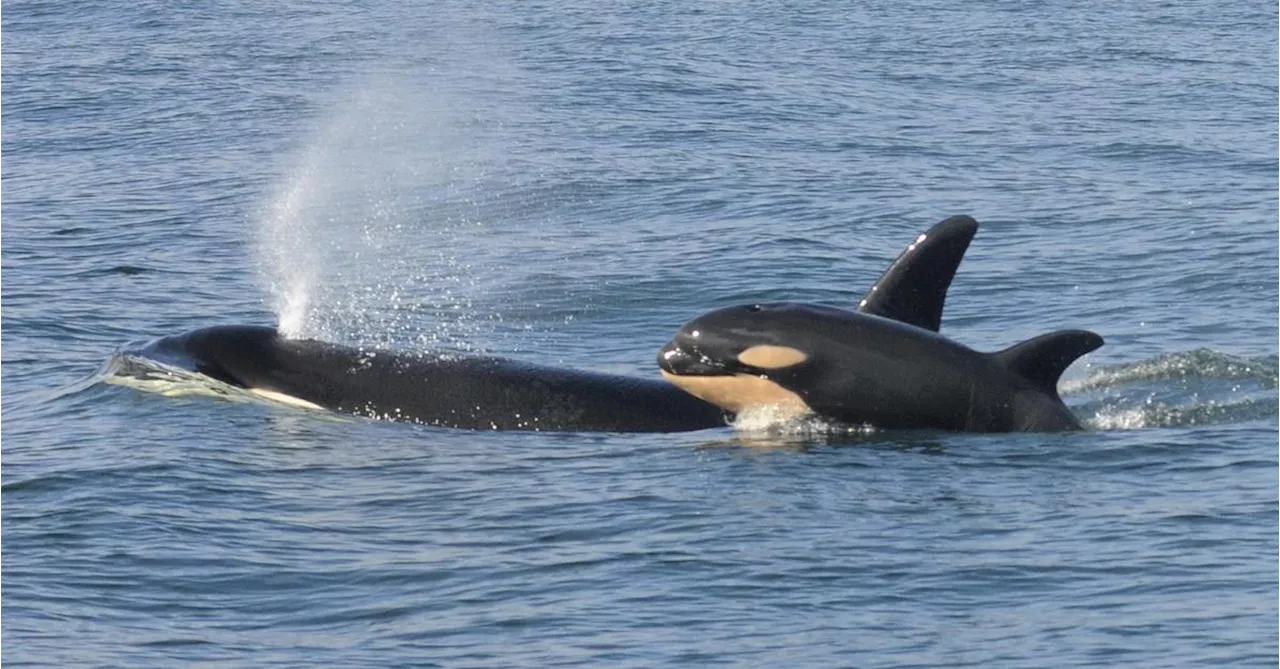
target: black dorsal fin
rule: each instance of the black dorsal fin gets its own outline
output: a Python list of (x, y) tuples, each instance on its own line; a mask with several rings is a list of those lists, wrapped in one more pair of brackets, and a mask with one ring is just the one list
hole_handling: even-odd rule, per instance
[(859, 303), (857, 311), (888, 318), (933, 331), (939, 330), (946, 293), (961, 261), (978, 227), (978, 222), (967, 216), (953, 216), (937, 224), (921, 235), (901, 254)]
[(1005, 350), (992, 355), (1009, 369), (1056, 397), (1057, 382), (1061, 375), (1077, 358), (1102, 346), (1104, 342), (1101, 336), (1086, 330), (1065, 330), (1042, 335), (1015, 345)]

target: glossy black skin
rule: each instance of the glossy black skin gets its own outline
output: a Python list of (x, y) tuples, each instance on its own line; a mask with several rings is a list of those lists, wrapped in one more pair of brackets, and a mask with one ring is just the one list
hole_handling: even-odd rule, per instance
[(326, 342), (284, 339), (272, 327), (224, 326), (206, 328), (154, 341), (142, 353), (148, 357), (196, 371), (235, 386), (272, 391), (294, 397), (334, 411), (455, 428), (562, 431), (665, 432), (698, 430), (726, 426), (723, 411), (663, 381), (546, 367), (492, 357), (453, 357), (385, 351), (365, 351)]
[[(866, 424), (885, 429), (930, 429), (989, 432), (1079, 430), (1082, 426), (1053, 390), (1048, 391), (1008, 369), (995, 355), (978, 352), (929, 330), (877, 316), (808, 304), (779, 303), (731, 307), (714, 311), (687, 323), (658, 355), (659, 367), (671, 374), (701, 376), (744, 374), (760, 375), (799, 395), (816, 414), (851, 424)], [(737, 361), (738, 353), (757, 345), (787, 346), (805, 352), (809, 358), (796, 365), (776, 370), (754, 368)]]

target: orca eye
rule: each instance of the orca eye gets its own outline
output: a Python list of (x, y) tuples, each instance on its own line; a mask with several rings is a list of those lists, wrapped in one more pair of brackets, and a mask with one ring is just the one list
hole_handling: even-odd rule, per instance
[(762, 306), (758, 304), (754, 304), (746, 307), (747, 310), (751, 312), (758, 312), (762, 310)]

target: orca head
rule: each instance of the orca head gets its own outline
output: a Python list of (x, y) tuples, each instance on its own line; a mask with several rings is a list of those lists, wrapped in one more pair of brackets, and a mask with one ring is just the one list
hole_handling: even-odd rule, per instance
[(823, 328), (817, 327), (824, 320), (847, 317), (850, 312), (831, 308), (789, 303), (742, 305), (715, 310), (686, 323), (656, 356), (663, 377), (687, 392), (731, 412), (767, 407), (778, 411), (777, 416), (784, 418), (814, 413), (799, 389), (811, 386), (812, 377), (823, 369)]
[(243, 326), (233, 325), (208, 327), (191, 331), (177, 337), (172, 340), (193, 362), (195, 371), (228, 384), (245, 388), (254, 388), (256, 377), (278, 365), (276, 358), (280, 336), (275, 328), (260, 326)]

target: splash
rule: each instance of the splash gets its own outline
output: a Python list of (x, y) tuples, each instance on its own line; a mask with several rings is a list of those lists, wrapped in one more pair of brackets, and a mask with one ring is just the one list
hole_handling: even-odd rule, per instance
[(1244, 358), (1202, 348), (1158, 356), (1149, 360), (1098, 368), (1085, 377), (1062, 385), (1061, 394), (1081, 399), (1073, 408), (1091, 428), (1109, 430), (1232, 424), (1275, 418), (1280, 411), (1276, 393), (1278, 370), (1277, 357)]
[(1276, 357), (1253, 359), (1235, 356), (1203, 348), (1167, 354), (1144, 361), (1098, 368), (1084, 378), (1063, 383), (1059, 391), (1064, 395), (1075, 394), (1090, 390), (1137, 382), (1166, 380), (1211, 379), (1254, 381), (1275, 389), (1280, 375)]
[(1274, 398), (1245, 398), (1234, 401), (1208, 400), (1199, 405), (1179, 406), (1149, 398), (1136, 407), (1127, 407), (1122, 401), (1102, 407), (1086, 422), (1089, 427), (1102, 430), (1128, 430), (1155, 427), (1184, 427), (1241, 423), (1276, 416), (1278, 407)]
[(873, 434), (877, 429), (867, 425), (851, 425), (809, 414), (797, 416), (794, 408), (775, 405), (761, 405), (749, 408), (739, 413), (732, 422), (732, 427), (739, 435), (766, 440), (778, 438), (789, 439), (827, 438), (835, 436), (851, 436)]

